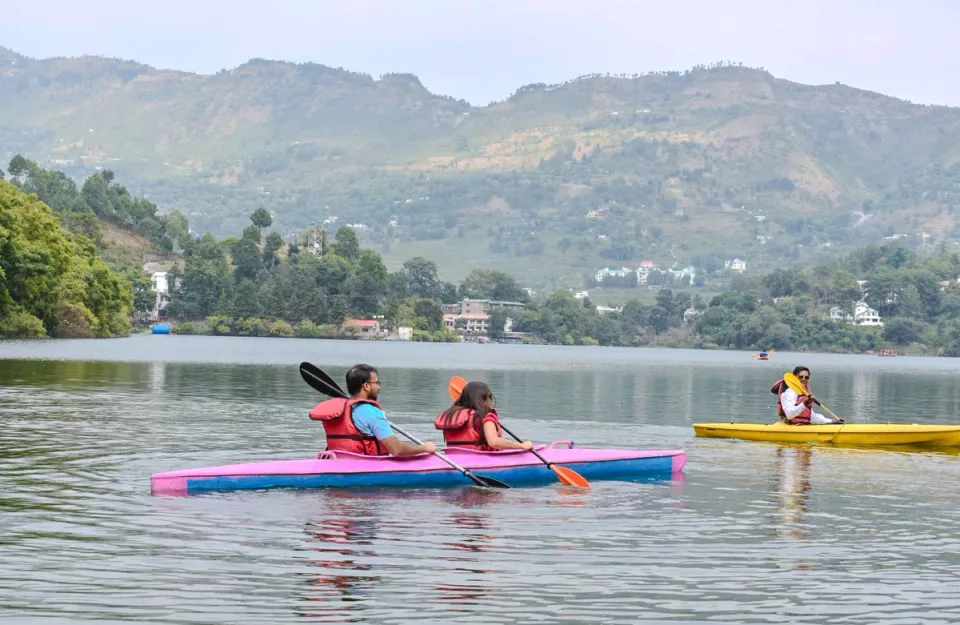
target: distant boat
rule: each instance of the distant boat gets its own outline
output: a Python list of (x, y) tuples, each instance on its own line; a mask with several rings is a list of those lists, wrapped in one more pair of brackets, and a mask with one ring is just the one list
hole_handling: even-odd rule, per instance
[(152, 326), (152, 334), (164, 334), (162, 335), (170, 334), (170, 325), (165, 323), (157, 323)]
[(775, 352), (777, 349), (772, 349), (768, 350), (764, 350), (757, 354), (752, 354), (751, 357), (754, 358), (754, 357), (764, 361), (769, 360), (769, 355)]
[(879, 356), (894, 357), (899, 355), (895, 350), (885, 349), (880, 349), (877, 354)]

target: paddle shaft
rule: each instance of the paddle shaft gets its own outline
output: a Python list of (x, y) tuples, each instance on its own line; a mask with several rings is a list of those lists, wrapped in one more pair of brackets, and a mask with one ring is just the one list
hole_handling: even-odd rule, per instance
[[(464, 475), (472, 480), (479, 485), (484, 486), (488, 486), (488, 484), (467, 469), (459, 465), (443, 454), (437, 452), (433, 452), (436, 456), (453, 468), (459, 471)], [(398, 427), (393, 423), (388, 421), (391, 427), (418, 445), (422, 445), (423, 443), (415, 437)]]
[[(549, 467), (554, 468), (555, 464), (547, 460), (539, 453), (535, 449), (531, 448), (531, 449), (527, 451), (533, 452), (532, 453)], [(501, 422), (500, 426), (503, 430), (518, 442), (524, 442), (512, 432), (505, 426)]]

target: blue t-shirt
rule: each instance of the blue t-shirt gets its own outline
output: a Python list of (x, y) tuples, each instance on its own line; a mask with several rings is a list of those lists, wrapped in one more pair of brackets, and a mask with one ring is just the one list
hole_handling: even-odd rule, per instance
[(375, 437), (380, 441), (394, 434), (383, 411), (370, 404), (362, 404), (353, 408), (352, 413), (353, 420), (358, 430), (367, 435), (371, 435)]

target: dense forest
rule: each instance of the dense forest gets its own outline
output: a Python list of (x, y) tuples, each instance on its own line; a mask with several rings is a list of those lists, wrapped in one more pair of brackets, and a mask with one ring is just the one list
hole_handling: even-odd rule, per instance
[[(147, 199), (134, 197), (106, 171), (89, 176), (80, 187), (61, 172), (45, 170), (22, 156), (12, 159), (0, 197), (0, 335), (8, 337), (120, 336), (129, 332), (132, 312), (149, 310), (155, 299), (148, 280), (136, 262), (106, 264), (101, 256), (103, 223), (138, 233), (177, 261), (169, 275), (172, 299), (168, 309), (177, 331), (256, 336), (348, 337), (345, 319), (377, 319), (386, 327), (412, 326), (415, 340), (454, 341), (458, 334), (445, 326), (440, 305), (471, 298), (522, 301), (526, 307), (510, 321), (509, 330), (528, 334), (528, 340), (559, 344), (860, 351), (897, 345), (910, 352), (960, 356), (960, 255), (945, 248), (910, 250), (897, 242), (868, 246), (817, 266), (779, 269), (762, 276), (735, 275), (727, 290), (707, 300), (686, 290), (651, 284), (656, 300), (646, 303), (635, 297), (616, 310), (599, 309), (587, 298), (578, 299), (569, 288), (533, 295), (506, 272), (476, 267), (459, 285), (441, 279), (436, 264), (422, 257), (409, 258), (398, 271), (389, 273), (378, 251), (362, 249), (352, 227), (340, 226), (331, 241), (321, 228), (318, 240), (308, 241), (307, 232), (291, 243), (274, 230), (272, 214), (261, 207), (249, 215), (249, 225), (238, 235), (219, 240), (208, 233), (199, 238), (190, 231), (186, 218), (176, 210), (164, 216)], [(841, 319), (852, 312), (857, 301), (874, 308), (884, 320), (883, 327), (854, 325)], [(504, 334), (506, 315), (498, 311), (491, 320), (491, 338)]]
[[(455, 340), (455, 334), (444, 329), (440, 306), (468, 297), (522, 301), (527, 305), (512, 321), (511, 330), (535, 335), (530, 339), (560, 344), (645, 346), (653, 345), (743, 349), (789, 349), (835, 351), (868, 351), (884, 345), (912, 346), (917, 351), (960, 356), (960, 254), (943, 252), (923, 255), (894, 244), (867, 247), (818, 267), (780, 269), (760, 277), (735, 276), (729, 290), (708, 300), (687, 291), (658, 287), (655, 302), (647, 305), (634, 298), (617, 311), (601, 313), (589, 298), (579, 299), (567, 288), (532, 298), (509, 274), (477, 268), (458, 286), (439, 279), (436, 264), (420, 257), (408, 260), (400, 270), (389, 274), (376, 251), (361, 250), (353, 229), (340, 226), (333, 241), (322, 245), (328, 252), (319, 258), (296, 243), (286, 247), (278, 233), (262, 234), (271, 223), (269, 213), (258, 209), (241, 236), (218, 241), (209, 234), (187, 243), (184, 275), (173, 275), (176, 286), (169, 312), (177, 318), (208, 321), (205, 325), (187, 324), (180, 331), (225, 334), (290, 336), (337, 336), (345, 318), (382, 318), (386, 326), (413, 325), (418, 340)], [(857, 300), (874, 307), (885, 320), (884, 327), (865, 327), (830, 318), (830, 311), (849, 316)], [(491, 321), (491, 338), (503, 335), (504, 314), (496, 313)]]
[(131, 283), (104, 265), (91, 238), (67, 231), (60, 223), (50, 207), (8, 182), (0, 180), (0, 336), (11, 338), (38, 338), (51, 336), (65, 338), (106, 337), (129, 334), (134, 300)]

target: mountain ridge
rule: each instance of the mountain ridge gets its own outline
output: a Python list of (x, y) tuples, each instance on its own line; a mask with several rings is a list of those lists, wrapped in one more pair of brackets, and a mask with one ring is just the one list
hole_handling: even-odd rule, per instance
[(953, 202), (960, 189), (960, 108), (920, 104), (845, 85), (805, 85), (776, 77), (765, 70), (730, 64), (700, 65), (683, 72), (584, 75), (559, 84), (525, 84), (504, 100), (480, 106), (429, 91), (414, 73), (371, 75), (319, 64), (255, 59), (210, 75), (161, 69), (131, 61), (92, 56), (32, 60), (0, 47), (0, 155), (20, 153), (76, 177), (107, 166), (169, 210), (180, 207), (200, 229), (230, 234), (258, 203), (272, 209), (279, 226), (290, 232), (337, 216), (340, 222), (370, 221), (364, 244), (380, 246), (388, 263), (399, 261), (391, 255), (426, 241), (444, 240), (453, 263), (464, 236), (480, 238), (507, 265), (522, 256), (542, 256), (561, 269), (546, 281), (576, 282), (601, 260), (631, 262), (646, 255), (680, 254), (679, 263), (707, 253), (748, 255), (762, 265), (782, 264), (834, 252), (821, 246), (849, 247), (903, 231), (935, 230), (940, 244), (953, 241)]

